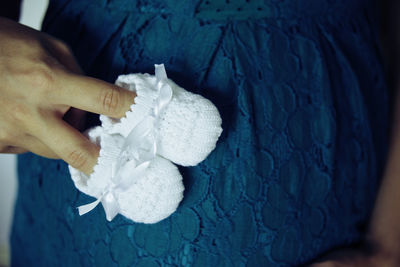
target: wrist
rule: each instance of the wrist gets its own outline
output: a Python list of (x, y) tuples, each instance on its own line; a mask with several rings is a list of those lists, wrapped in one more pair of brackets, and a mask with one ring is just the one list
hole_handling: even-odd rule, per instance
[(366, 254), (371, 255), (375, 258), (379, 260), (379, 262), (383, 261), (383, 262), (387, 263), (387, 266), (400, 266), (400, 244), (388, 238), (384, 238), (380, 237), (372, 232), (367, 234), (365, 239), (364, 246), (364, 250)]

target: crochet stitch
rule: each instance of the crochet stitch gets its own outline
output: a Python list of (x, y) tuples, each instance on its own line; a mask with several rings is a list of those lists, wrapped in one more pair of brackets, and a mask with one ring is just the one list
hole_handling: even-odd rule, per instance
[[(111, 195), (105, 195), (112, 184), (113, 167), (117, 161), (122, 161), (123, 165), (133, 156), (128, 153), (123, 153), (121, 158), (121, 147), (124, 142), (124, 138), (119, 135), (109, 135), (100, 127), (91, 128), (87, 133), (90, 140), (100, 146), (100, 152), (98, 160), (93, 172), (89, 177), (83, 173), (69, 165), (70, 173), (76, 187), (82, 192), (98, 199), (97, 201), (101, 201), (106, 211), (107, 220), (111, 221), (115, 215), (107, 213), (107, 210), (102, 198), (112, 196), (115, 200), (119, 213), (136, 222), (149, 223), (155, 223), (166, 218), (175, 211), (183, 197), (183, 193), (184, 187), (182, 182), (182, 178), (177, 168), (169, 161), (158, 156), (156, 156), (152, 159), (142, 175), (136, 178), (130, 177), (130, 179), (134, 178), (129, 185), (121, 190), (118, 189), (118, 183)], [(132, 169), (128, 168), (128, 175), (134, 173)], [(90, 211), (95, 205), (89, 209)]]
[(110, 221), (119, 213), (136, 222), (155, 223), (167, 217), (175, 211), (183, 196), (184, 187), (182, 183), (182, 178), (177, 168), (169, 160), (185, 166), (195, 165), (202, 161), (213, 150), (222, 131), (221, 124), (221, 119), (215, 106), (208, 100), (199, 95), (188, 92), (167, 78), (164, 66), (155, 64), (155, 76), (147, 74), (136, 74), (122, 75), (118, 77), (116, 84), (137, 93), (136, 97), (125, 117), (120, 120), (101, 115), (102, 126), (93, 128), (87, 132), (89, 139), (101, 147), (98, 162), (94, 168), (94, 172), (89, 177), (69, 165), (72, 178), (76, 186), (81, 191), (98, 199), (93, 202), (79, 207), (80, 215), (87, 213), (101, 202), (104, 208), (107, 219)]
[[(159, 133), (158, 142), (157, 153), (163, 157), (179, 165), (186, 166), (193, 166), (204, 160), (215, 147), (218, 139), (222, 132), (221, 123), (221, 118), (217, 109), (209, 100), (199, 95), (187, 91), (168, 78), (164, 81), (171, 87), (173, 93), (172, 98), (160, 116), (157, 132)], [(152, 113), (156, 105), (156, 99), (158, 95), (157, 86), (157, 79), (155, 75), (136, 73), (135, 74), (121, 75), (116, 79), (116, 84), (137, 94), (129, 111), (126, 112), (126, 116), (120, 119), (115, 119), (104, 115), (100, 115), (100, 119), (105, 130), (111, 134), (120, 134), (125, 137), (129, 134), (131, 130), (143, 120), (147, 116)], [(162, 68), (165, 73), (164, 64), (154, 66)]]

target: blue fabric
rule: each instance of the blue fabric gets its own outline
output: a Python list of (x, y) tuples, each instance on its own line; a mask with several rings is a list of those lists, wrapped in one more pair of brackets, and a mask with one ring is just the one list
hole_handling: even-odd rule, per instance
[(387, 95), (378, 40), (378, 19), (374, 0), (360, 0), (223, 1), (123, 0), (53, 0), (50, 4), (44, 23), (44, 31), (68, 43), (87, 74), (112, 82), (121, 73), (144, 72), (153, 73), (154, 63), (164, 63), (169, 77), (188, 90), (203, 95), (214, 102), (222, 115), (224, 131), (215, 150), (205, 161), (195, 167), (181, 168), (185, 186), (184, 200), (172, 216), (154, 225), (136, 224), (119, 215), (111, 222), (107, 222), (101, 205), (87, 215), (79, 217), (76, 207), (93, 200), (76, 190), (69, 176), (67, 166), (62, 160), (52, 160), (29, 154), (19, 156), (19, 191), (11, 240), (13, 266), (293, 266), (309, 262), (328, 250), (358, 242), (362, 239), (377, 191), (385, 156), (387, 136)]

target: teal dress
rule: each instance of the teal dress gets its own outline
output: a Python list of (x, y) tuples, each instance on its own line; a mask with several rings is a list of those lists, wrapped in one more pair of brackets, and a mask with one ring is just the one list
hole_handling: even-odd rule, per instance
[(377, 192), (386, 153), (388, 100), (378, 40), (378, 22), (376, 2), (369, 0), (293, 0), (289, 1), (267, 0), (195, 1), (151, 0), (52, 0), (43, 23), (43, 30), (69, 44), (87, 75), (113, 82), (119, 74), (141, 72), (153, 73), (154, 64), (164, 63), (169, 77), (188, 90), (205, 96), (215, 104), (221, 113), (224, 131), (215, 149), (206, 160), (194, 167), (180, 168), (185, 186), (184, 199), (174, 214), (159, 223), (149, 225), (133, 222), (120, 215), (108, 223), (101, 205), (85, 216), (79, 216), (76, 207), (94, 200), (74, 187), (65, 162), (43, 158), (30, 153), (18, 156), (19, 188), (11, 239), (13, 266), (267, 266), (298, 266), (309, 262), (330, 250), (362, 241)]

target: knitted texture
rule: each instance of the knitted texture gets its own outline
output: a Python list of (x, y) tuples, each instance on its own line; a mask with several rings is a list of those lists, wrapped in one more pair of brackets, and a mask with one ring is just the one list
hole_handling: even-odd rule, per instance
[[(170, 79), (166, 80), (171, 87), (173, 92), (172, 99), (160, 115), (158, 143), (157, 153), (165, 158), (170, 160), (175, 163), (184, 166), (193, 166), (204, 160), (215, 147), (218, 139), (222, 132), (221, 123), (221, 118), (217, 109), (209, 100), (197, 94), (194, 94), (185, 90)], [(104, 115), (100, 115), (100, 119), (104, 128), (108, 133), (113, 134), (117, 133), (126, 137), (135, 126), (147, 115), (151, 113), (155, 105), (155, 99), (158, 93), (156, 87), (157, 81), (155, 75), (137, 73), (136, 74), (122, 75), (117, 78), (116, 84), (131, 91), (136, 92), (136, 96), (130, 110), (126, 112), (126, 116), (120, 119), (115, 119)]]
[[(169, 161), (156, 155), (150, 162), (143, 175), (134, 180), (129, 187), (122, 191), (118, 191), (115, 195), (119, 208), (119, 213), (136, 222), (149, 223), (155, 223), (166, 218), (176, 210), (183, 197), (183, 193), (184, 187), (182, 181), (182, 177), (176, 167)], [(92, 142), (100, 146), (100, 151), (98, 161), (94, 168), (93, 172), (89, 177), (83, 173), (69, 165), (70, 174), (75, 185), (81, 192), (99, 199), (111, 182), (112, 172), (112, 165), (118, 161), (124, 139), (121, 135), (110, 135), (104, 132), (103, 127), (96, 127), (89, 130), (87, 134)], [(126, 160), (131, 157), (128, 153)]]
[(126, 191), (123, 192), (117, 196), (121, 211), (120, 213), (133, 221), (147, 223), (155, 223), (166, 218), (176, 210), (180, 202), (183, 198), (183, 192), (184, 188), (181, 176), (177, 168), (169, 161), (157, 155), (152, 161), (148, 168), (146, 176), (140, 177), (137, 182)]
[(71, 176), (76, 188), (88, 195), (98, 198), (102, 193), (109, 182), (111, 175), (111, 165), (117, 158), (120, 152), (120, 145), (122, 144), (123, 138), (117, 135), (113, 137), (104, 133), (104, 130), (100, 127), (95, 127), (87, 130), (84, 134), (88, 137), (90, 141), (94, 143), (100, 147), (99, 157), (96, 164), (93, 169), (93, 173), (89, 176), (69, 165), (68, 166)]

